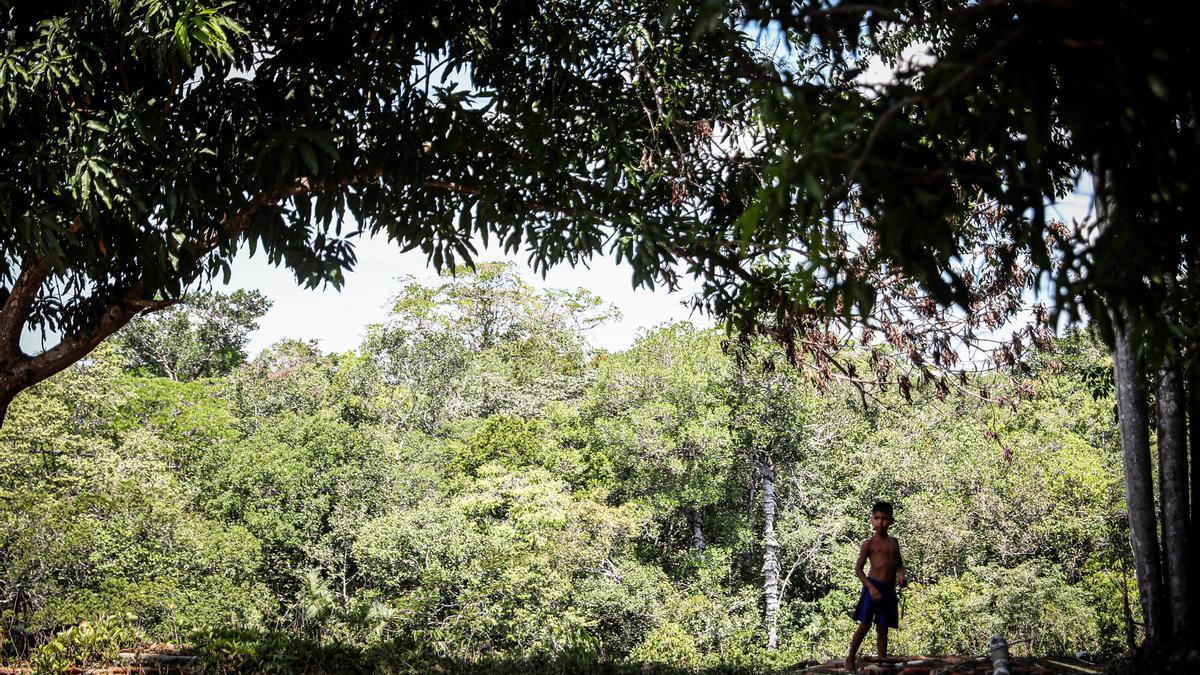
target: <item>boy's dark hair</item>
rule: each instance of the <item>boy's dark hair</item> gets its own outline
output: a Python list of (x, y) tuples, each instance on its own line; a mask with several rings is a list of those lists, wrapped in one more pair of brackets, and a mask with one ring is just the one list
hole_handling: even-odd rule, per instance
[(883, 513), (890, 519), (894, 519), (893, 510), (893, 504), (886, 501), (876, 501), (872, 508), (872, 514), (879, 512)]

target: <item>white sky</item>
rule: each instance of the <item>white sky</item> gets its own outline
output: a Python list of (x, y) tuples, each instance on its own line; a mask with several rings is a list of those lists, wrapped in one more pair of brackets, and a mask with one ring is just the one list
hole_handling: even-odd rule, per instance
[[(344, 351), (358, 347), (367, 325), (386, 321), (391, 296), (401, 288), (397, 278), (409, 274), (433, 283), (438, 277), (419, 250), (401, 254), (398, 247), (382, 237), (357, 241), (358, 264), (347, 276), (340, 293), (332, 288), (309, 290), (297, 286), (289, 269), (271, 267), (261, 253), (252, 259), (244, 252), (234, 260), (230, 285), (214, 288), (227, 292), (237, 288), (258, 289), (275, 302), (271, 310), (259, 321), (259, 329), (252, 334), (249, 349), (251, 355), (284, 338), (316, 340), (325, 351)], [(693, 313), (684, 304), (699, 288), (699, 284), (684, 276), (679, 293), (668, 293), (664, 290), (632, 290), (632, 269), (607, 257), (592, 259), (591, 269), (560, 266), (551, 269), (544, 280), (526, 265), (524, 255), (505, 256), (494, 249), (481, 251), (476, 262), (510, 260), (517, 263), (527, 282), (538, 288), (586, 288), (620, 309), (622, 319), (593, 329), (589, 335), (593, 345), (612, 351), (628, 348), (642, 330), (670, 321), (689, 320), (698, 325), (713, 325), (711, 318)]]

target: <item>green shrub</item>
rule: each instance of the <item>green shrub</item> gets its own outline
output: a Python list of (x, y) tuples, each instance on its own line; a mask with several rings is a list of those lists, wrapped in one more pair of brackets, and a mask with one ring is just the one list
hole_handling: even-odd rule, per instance
[(190, 637), (198, 658), (196, 665), (199, 672), (208, 674), (261, 673), (363, 673), (373, 672), (362, 652), (347, 645), (323, 646), (311, 640), (281, 631), (261, 631), (222, 628), (199, 631)]
[(649, 664), (662, 665), (685, 669), (695, 668), (700, 664), (701, 653), (695, 641), (684, 628), (674, 621), (668, 620), (661, 623), (647, 635), (646, 639), (634, 649), (630, 656), (631, 660)]
[(914, 584), (907, 591), (909, 597), (902, 627), (893, 643), (896, 653), (967, 654), (983, 651), (991, 634), (1004, 634), (1018, 654), (1060, 654), (1082, 649), (1094, 649), (1099, 640), (1096, 614), (1082, 588), (1069, 584), (1060, 571), (1044, 563), (1026, 563), (1014, 568), (977, 567), (959, 576), (925, 586)]
[(122, 646), (133, 646), (141, 637), (122, 620), (105, 617), (92, 622), (83, 622), (56, 633), (53, 638), (33, 650), (30, 655), (31, 666), (37, 675), (57, 675), (72, 667), (109, 664), (116, 662)]

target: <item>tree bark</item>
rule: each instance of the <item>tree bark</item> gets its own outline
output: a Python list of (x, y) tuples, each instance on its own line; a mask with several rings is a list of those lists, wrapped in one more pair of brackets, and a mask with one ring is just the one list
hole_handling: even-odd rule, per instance
[(706, 547), (706, 541), (703, 529), (703, 516), (700, 508), (690, 508), (688, 514), (692, 532), (692, 540), (693, 546), (697, 554), (702, 557)]
[(10, 404), (18, 392), (18, 390), (14, 389), (5, 388), (0, 391), (0, 428), (2, 428)]
[(89, 333), (66, 337), (55, 346), (33, 357), (20, 352), (0, 358), (0, 427), (3, 426), (8, 406), (18, 393), (62, 371), (88, 354), (107, 337), (121, 328), (141, 311), (152, 311), (169, 303), (154, 301), (131, 301), (128, 306), (110, 306)]
[[(1182, 363), (1188, 364), (1184, 374), (1184, 393), (1188, 450), (1190, 461), (1190, 525), (1200, 524), (1200, 357), (1195, 351), (1195, 342), (1186, 348), (1181, 358)], [(1200, 298), (1200, 249), (1193, 238), (1183, 254), (1187, 273), (1184, 285), (1186, 298)], [(1191, 536), (1190, 542), (1191, 562), (1200, 561), (1200, 536)], [(1193, 607), (1200, 605), (1200, 584), (1192, 583), (1190, 599)], [(1200, 638), (1192, 638), (1194, 647)], [(1194, 612), (1191, 620), (1197, 620)]]
[(1139, 592), (1148, 642), (1156, 642), (1165, 637), (1163, 629), (1167, 622), (1166, 601), (1162, 578), (1149, 449), (1147, 395), (1135, 348), (1131, 341), (1131, 324), (1121, 310), (1113, 312), (1115, 329), (1114, 338), (1113, 363), (1117, 397), (1131, 543)]
[(1129, 595), (1127, 580), (1128, 571), (1126, 559), (1122, 556), (1121, 562), (1122, 564), (1121, 571), (1123, 610), (1125, 622), (1125, 627), (1126, 641), (1128, 653), (1132, 654), (1136, 648), (1135, 633), (1135, 627)]
[(778, 635), (777, 616), (780, 604), (779, 586), (780, 566), (778, 556), (778, 543), (775, 531), (775, 522), (777, 509), (774, 465), (767, 453), (762, 452), (758, 453), (758, 471), (762, 486), (764, 530), (764, 554), (762, 571), (764, 576), (765, 622), (767, 630), (767, 648), (774, 651), (778, 645)]
[(1191, 640), (1191, 553), (1189, 543), (1189, 515), (1186, 423), (1184, 417), (1184, 392), (1179, 368), (1165, 360), (1158, 374), (1156, 389), (1160, 488), (1161, 520), (1163, 527), (1164, 589), (1170, 600), (1171, 637), (1175, 645)]
[[(1190, 481), (1191, 489), (1190, 512), (1190, 521), (1193, 526), (1200, 523), (1200, 369), (1194, 362), (1189, 370), (1186, 390), (1188, 443), (1190, 456)], [(1200, 537), (1194, 536), (1190, 538), (1192, 562), (1200, 560)], [(1200, 584), (1193, 583), (1191, 587), (1193, 603), (1200, 603)]]

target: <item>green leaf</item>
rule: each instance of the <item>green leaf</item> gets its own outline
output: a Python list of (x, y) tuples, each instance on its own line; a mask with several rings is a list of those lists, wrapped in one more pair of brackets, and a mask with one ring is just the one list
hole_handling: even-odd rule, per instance
[(190, 40), (188, 26), (185, 20), (182, 19), (175, 24), (174, 34), (178, 52), (183, 59), (185, 64), (190, 67), (192, 66), (192, 59), (190, 45)]
[(93, 184), (97, 192), (106, 206), (111, 209), (113, 205), (112, 197), (110, 194), (108, 189), (102, 181), (94, 181)]
[(298, 149), (306, 167), (310, 172), (310, 176), (317, 176), (319, 173), (319, 166), (311, 145), (302, 142), (297, 144)]
[(821, 200), (825, 198), (825, 193), (816, 177), (810, 173), (806, 173), (804, 176), (804, 180), (807, 193), (815, 200)]
[(90, 198), (91, 180), (91, 174), (87, 167), (86, 160), (80, 163), (81, 168), (77, 171), (78, 181), (78, 194), (81, 201), (86, 201)]

